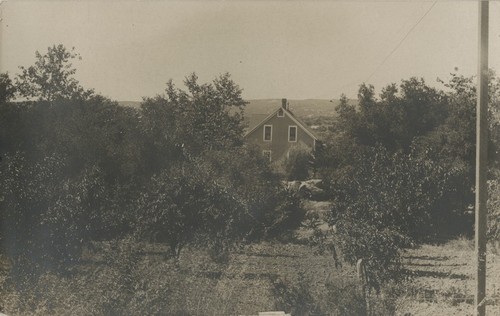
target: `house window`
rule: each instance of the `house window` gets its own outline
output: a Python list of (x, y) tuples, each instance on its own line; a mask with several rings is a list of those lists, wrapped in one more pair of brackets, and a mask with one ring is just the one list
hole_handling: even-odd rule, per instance
[(272, 139), (272, 125), (264, 125), (263, 136), (263, 140), (266, 141), (271, 141)]
[(263, 154), (266, 160), (270, 161), (271, 162), (272, 157), (272, 153), (271, 150), (263, 150)]
[(284, 111), (281, 107), (278, 111), (278, 112), (277, 116), (280, 117), (284, 117)]
[(291, 142), (296, 142), (297, 140), (297, 126), (289, 126), (288, 141)]

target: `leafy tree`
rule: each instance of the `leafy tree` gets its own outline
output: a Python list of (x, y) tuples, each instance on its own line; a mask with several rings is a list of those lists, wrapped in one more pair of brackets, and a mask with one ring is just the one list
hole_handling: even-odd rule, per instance
[(309, 178), (309, 169), (311, 162), (312, 157), (310, 151), (305, 148), (299, 147), (291, 150), (288, 158), (284, 162), (284, 167), (287, 180), (305, 180)]
[(258, 240), (262, 238), (287, 237), (289, 233), (299, 226), (304, 216), (304, 211), (300, 203), (300, 199), (297, 193), (284, 187), (281, 182), (278, 174), (270, 168), (269, 161), (264, 159), (259, 149), (251, 146), (229, 150), (208, 152), (202, 157), (208, 164), (220, 183), (244, 206), (244, 214), (243, 221), (234, 226), (237, 232), (243, 232), (246, 240)]
[(39, 245), (46, 254), (47, 259), (52, 260), (60, 268), (64, 269), (66, 264), (80, 261), (83, 248), (88, 245), (95, 236), (95, 230), (103, 226), (107, 229), (113, 228), (109, 221), (105, 221), (109, 205), (105, 184), (100, 174), (100, 170), (94, 166), (82, 171), (78, 176), (64, 179), (62, 185), (48, 201), (47, 209), (42, 214), (40, 223), (41, 229), (46, 233), (44, 240), (38, 241)]
[(115, 238), (123, 229), (123, 217), (122, 196), (116, 196), (116, 189), (106, 182), (100, 169), (95, 166), (91, 166), (82, 170), (74, 176), (69, 170), (64, 158), (54, 154), (47, 156), (42, 160), (31, 164), (20, 152), (12, 155), (8, 154), (0, 165), (0, 236), (1, 252), (13, 261), (15, 267), (12, 271), (15, 282), (23, 283), (22, 278), (31, 279), (48, 270), (64, 272), (74, 264), (80, 261), (83, 249), (93, 240)]
[(415, 154), (389, 153), (382, 145), (368, 150), (355, 157), (354, 168), (346, 167), (332, 179), (332, 196), (334, 204), (329, 222), (337, 228), (336, 241), (347, 261), (353, 264), (359, 259), (364, 259), (368, 265), (372, 282), (376, 286), (401, 272), (400, 259), (401, 250), (415, 242), (420, 242), (452, 229), (463, 220), (463, 215), (455, 205), (449, 206), (455, 196), (449, 191), (456, 187), (456, 182), (463, 181), (464, 171), (456, 168), (449, 170), (430, 163), (429, 159)]
[(222, 75), (214, 79), (211, 83), (199, 84), (197, 76), (193, 73), (184, 80), (187, 90), (176, 88), (171, 79), (167, 84), (165, 94), (150, 98), (145, 98), (141, 105), (140, 115), (141, 119), (140, 130), (142, 142), (143, 159), (147, 174), (154, 174), (190, 156), (196, 157), (206, 151), (226, 149), (242, 145), (243, 141), (243, 108), (246, 103), (241, 97), (242, 90), (231, 80), (229, 74)]
[(408, 152), (415, 137), (424, 135), (437, 128), (445, 120), (447, 107), (445, 95), (437, 90), (426, 85), (423, 79), (412, 78), (402, 81), (399, 90), (395, 84), (391, 84), (381, 90), (380, 99), (376, 99), (373, 86), (361, 85), (359, 89), (357, 108), (348, 104), (346, 100), (342, 101), (336, 109), (339, 116), (338, 121), (338, 131), (349, 138), (357, 144), (372, 147), (379, 143), (391, 151), (403, 151)]
[(14, 153), (17, 151), (25, 151), (29, 148), (33, 148), (34, 144), (34, 140), (31, 139), (29, 121), (33, 122), (31, 126), (35, 125), (35, 121), (30, 121), (31, 117), (28, 113), (30, 108), (25, 104), (19, 103), (0, 103), (0, 155), (3, 155), (9, 152)]
[(12, 83), (12, 81), (9, 77), (8, 73), (1, 73), (0, 76), (0, 104), (2, 104), (9, 101), (14, 97), (16, 90)]
[(356, 109), (353, 105), (349, 104), (349, 101), (346, 95), (342, 94), (339, 100), (339, 104), (335, 107), (335, 111), (338, 113), (339, 117), (337, 124), (338, 124), (338, 128), (343, 131), (347, 131), (350, 126), (351, 122), (356, 114)]
[(15, 263), (16, 270), (13, 271), (15, 277), (36, 275), (37, 271), (53, 267), (57, 260), (45, 251), (50, 247), (48, 240), (52, 232), (42, 229), (42, 220), (48, 209), (57, 200), (59, 183), (64, 179), (63, 172), (63, 162), (57, 156), (49, 156), (34, 165), (28, 163), (21, 153), (5, 156), (0, 167), (0, 194), (1, 198), (0, 217), (2, 247), (1, 251)]
[(142, 150), (141, 156), (147, 169), (145, 170), (146, 174), (154, 174), (162, 170), (183, 159), (183, 144), (178, 138), (179, 128), (182, 128), (178, 116), (179, 109), (174, 107), (174, 103), (168, 102), (163, 96), (157, 96), (153, 98), (147, 98), (142, 102), (140, 111), (141, 121), (139, 128), (140, 135), (142, 142), (141, 146)]
[(136, 231), (139, 236), (155, 242), (162, 242), (169, 246), (171, 255), (178, 257), (182, 249), (189, 243), (209, 246), (215, 257), (225, 253), (230, 245), (244, 236), (246, 232), (235, 228), (241, 226), (245, 208), (241, 198), (226, 185), (223, 180), (212, 174), (208, 168), (199, 166), (204, 162), (198, 162), (174, 166), (153, 177), (150, 185), (141, 196), (138, 204), (139, 208)]
[(201, 223), (201, 219), (202, 211), (204, 207), (204, 183), (197, 173), (190, 170), (175, 168), (169, 171), (166, 170), (151, 179), (151, 186), (140, 196), (138, 218), (136, 222), (136, 231), (139, 236), (155, 242), (159, 242), (166, 243), (170, 248), (171, 254), (178, 258), (183, 247), (194, 238)]
[(488, 229), (487, 236), (489, 241), (493, 242), (497, 242), (497, 246), (500, 246), (500, 172), (496, 171), (496, 178), (488, 182)]
[(153, 176), (150, 184), (145, 189), (139, 200), (136, 225), (136, 230), (139, 236), (148, 240), (165, 243), (169, 246), (171, 255), (178, 256), (183, 248), (188, 244), (208, 247), (215, 259), (224, 259), (233, 245), (245, 241), (258, 240), (262, 238), (279, 236), (299, 226), (304, 214), (300, 204), (300, 199), (283, 188), (277, 175), (273, 173), (259, 151), (248, 148), (234, 148), (226, 150), (205, 152), (203, 156), (193, 158), (189, 161), (179, 162)]
[(174, 127), (168, 130), (169, 135), (164, 137), (175, 140), (175, 144), (182, 146), (190, 153), (197, 154), (207, 150), (216, 150), (242, 144), (243, 130), (243, 108), (246, 103), (241, 96), (242, 90), (231, 79), (228, 73), (222, 75), (214, 79), (212, 83), (199, 84), (197, 75), (193, 73), (184, 80), (187, 91), (175, 87), (171, 80), (167, 83), (166, 96), (158, 96), (154, 99), (145, 99), (144, 111), (150, 111), (154, 104), (172, 109), (174, 120)]
[[(428, 86), (422, 79), (412, 78), (402, 81), (400, 85), (390, 84), (384, 88), (377, 100), (373, 86), (361, 85), (358, 96), (358, 107), (352, 106), (345, 100), (337, 107), (338, 123), (335, 127), (337, 134), (328, 140), (319, 160), (323, 167), (322, 173), (335, 204), (332, 211), (331, 224), (337, 227), (337, 245), (341, 247), (345, 258), (353, 264), (360, 258), (368, 259), (373, 279), (377, 283), (388, 279), (394, 271), (398, 272), (400, 251), (412, 242), (419, 242), (435, 236), (471, 232), (472, 222), (466, 211), (473, 200), (473, 176), (475, 132), (475, 89), (470, 78), (451, 74), (452, 78), (445, 85), (448, 91), (444, 92)], [(490, 100), (495, 99), (496, 94), (492, 93)]]
[[(333, 183), (336, 176), (342, 176), (342, 171), (351, 168), (359, 168), (356, 156), (363, 155), (378, 146), (382, 146), (391, 153), (403, 153), (427, 159), (429, 164), (433, 163), (446, 170), (460, 170), (463, 182), (456, 182), (449, 189), (449, 194), (457, 198), (456, 202), (452, 198), (441, 206), (448, 211), (460, 209), (463, 214), (472, 200), (473, 175), (475, 132), (474, 112), (475, 93), (467, 78), (453, 76), (447, 87), (451, 90), (446, 93), (430, 87), (422, 79), (412, 78), (402, 81), (399, 88), (393, 83), (381, 90), (380, 98), (376, 99), (373, 87), (364, 85), (360, 87), (358, 109), (345, 103), (337, 108), (339, 116), (337, 128), (340, 133), (328, 142), (320, 160), (328, 171), (324, 170), (323, 175)], [(430, 191), (428, 195), (435, 194)]]
[(140, 133), (139, 113), (137, 109), (120, 106), (115, 102), (100, 96), (94, 96), (86, 100), (68, 100), (60, 99), (52, 102), (38, 101), (33, 103), (23, 102), (0, 105), (0, 153), (22, 151), (30, 161), (35, 162), (47, 155), (56, 153), (65, 159), (73, 173), (77, 173), (88, 166), (98, 166), (109, 183), (129, 181), (133, 177), (138, 185), (147, 174), (143, 176), (148, 161), (142, 158), (144, 139)]
[(47, 54), (42, 55), (39, 51), (35, 51), (36, 61), (34, 65), (28, 67), (20, 66), (21, 73), (15, 78), (15, 85), (21, 97), (43, 101), (53, 101), (60, 98), (67, 99), (86, 99), (93, 95), (94, 91), (84, 89), (74, 77), (76, 70), (70, 62), (75, 59), (81, 59), (80, 55), (74, 51), (73, 47), (70, 51), (61, 44), (60, 44), (48, 48)]

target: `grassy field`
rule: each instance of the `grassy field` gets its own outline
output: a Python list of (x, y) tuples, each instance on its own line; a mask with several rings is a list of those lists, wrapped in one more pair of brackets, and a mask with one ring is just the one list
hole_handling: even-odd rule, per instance
[[(263, 311), (282, 310), (293, 315), (363, 315), (365, 306), (356, 276), (355, 268), (346, 264), (337, 268), (332, 254), (306, 242), (311, 235), (309, 229), (303, 227), (296, 232), (295, 238), (285, 241), (269, 241), (239, 246), (223, 261), (214, 261), (205, 249), (186, 248), (177, 260), (166, 257), (167, 249), (165, 245), (122, 240), (96, 243), (84, 253), (84, 260), (66, 273), (47, 272), (38, 281), (15, 288), (8, 276), (9, 267), (4, 257), (0, 271), (0, 311), (9, 315), (255, 315)], [(473, 241), (462, 238), (437, 245), (424, 245), (404, 253), (404, 265), (412, 276), (404, 283), (388, 285), (379, 295), (371, 294), (370, 303), (375, 315), (473, 315), (474, 273), (475, 267)], [(490, 304), (487, 308), (488, 315), (500, 315), (500, 254), (491, 248), (488, 253), (487, 287)], [(323, 219), (330, 206), (328, 202), (306, 201), (303, 206)], [(319, 228), (326, 230), (327, 226), (323, 223)]]
[[(406, 285), (404, 294), (399, 300), (399, 314), (411, 313), (411, 315), (473, 315), (474, 310), (473, 305), (475, 289), (475, 257), (473, 240), (461, 239), (453, 240), (441, 245), (425, 245), (417, 249), (408, 251), (405, 256), (405, 266), (414, 276), (413, 280)], [(500, 258), (498, 252), (491, 248), (487, 255), (487, 293), (490, 303), (487, 307), (487, 315), (500, 315)]]
[[(166, 248), (162, 245), (132, 243), (128, 240), (114, 243), (99, 243), (92, 252), (87, 253), (87, 259), (67, 275), (48, 273), (24, 292), (11, 291), (3, 283), (1, 300), (2, 312), (12, 315), (36, 314), (41, 315), (120, 315), (124, 313), (131, 315), (255, 315), (260, 311), (283, 310), (298, 315), (359, 315), (361, 308), (354, 268), (346, 265), (336, 269), (332, 256), (328, 253), (318, 254), (317, 249), (298, 243), (265, 242), (240, 247), (223, 263), (214, 262), (203, 249), (186, 249), (178, 260), (165, 259)], [(408, 251), (405, 256), (405, 265), (415, 276), (406, 283), (394, 285), (387, 292), (398, 292), (399, 298), (372, 295), (372, 305), (380, 304), (377, 314), (393, 313), (397, 315), (473, 315), (474, 268), (473, 251), (470, 241), (459, 240), (440, 245), (425, 245), (418, 249)], [(494, 304), (487, 307), (488, 315), (500, 315), (500, 268), (498, 254), (490, 253), (488, 257), (488, 294)]]
[(177, 260), (165, 258), (166, 248), (162, 245), (136, 244), (126, 240), (112, 244), (106, 243), (97, 244), (93, 253), (87, 253), (87, 258), (68, 275), (48, 273), (24, 292), (16, 292), (2, 284), (1, 311), (9, 315), (37, 314), (42, 315), (158, 315), (254, 315), (261, 311), (277, 310), (310, 311), (324, 299), (326, 283), (333, 282), (340, 287), (351, 287), (353, 274), (351, 269), (339, 270), (335, 268), (332, 257), (328, 254), (319, 255), (311, 248), (305, 245), (275, 242), (267, 242), (239, 247), (225, 263), (215, 263), (203, 249), (186, 249)]

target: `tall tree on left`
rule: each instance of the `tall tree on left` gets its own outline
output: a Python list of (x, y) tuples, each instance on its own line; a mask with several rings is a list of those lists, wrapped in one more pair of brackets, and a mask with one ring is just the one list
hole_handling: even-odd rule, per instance
[(72, 60), (77, 59), (81, 60), (80, 54), (76, 53), (74, 47), (70, 50), (61, 44), (48, 47), (47, 53), (43, 55), (36, 50), (36, 61), (34, 65), (28, 67), (20, 66), (21, 73), (16, 76), (15, 81), (15, 85), (20, 96), (29, 100), (34, 99), (41, 101), (54, 101), (60, 99), (73, 99), (86, 100), (94, 94), (94, 89), (87, 90), (82, 87), (77, 79), (74, 78), (76, 71), (71, 62)]
[(2, 104), (9, 101), (14, 97), (16, 90), (8, 74), (9, 73), (1, 73), (0, 76), (0, 104)]

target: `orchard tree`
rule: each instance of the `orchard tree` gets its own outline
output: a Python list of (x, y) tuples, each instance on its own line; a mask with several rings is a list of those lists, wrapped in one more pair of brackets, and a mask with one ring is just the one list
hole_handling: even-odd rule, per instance
[(277, 175), (272, 171), (260, 152), (254, 148), (240, 147), (232, 149), (216, 151), (206, 151), (192, 161), (177, 162), (152, 177), (149, 185), (145, 187), (137, 202), (135, 229), (137, 236), (146, 240), (164, 243), (169, 246), (171, 256), (178, 257), (184, 247), (188, 245), (201, 246), (209, 249), (213, 259), (226, 259), (231, 248), (243, 241), (253, 241), (268, 237), (281, 237), (297, 228), (300, 224), (305, 213), (302, 209), (297, 195), (284, 189)]
[(390, 84), (376, 98), (373, 86), (362, 84), (359, 89), (357, 106), (350, 106), (345, 98), (337, 108), (338, 117), (337, 134), (328, 143), (321, 157), (323, 178), (327, 184), (333, 204), (330, 223), (337, 227), (337, 244), (347, 261), (354, 263), (361, 258), (367, 260), (374, 280), (383, 281), (398, 273), (400, 257), (400, 251), (412, 242), (420, 242), (433, 237), (446, 237), (470, 232), (473, 224), (466, 210), (473, 200), (473, 168), (475, 124), (474, 104), (476, 92), (471, 79), (452, 74), (451, 80), (444, 85), (449, 89), (444, 91), (428, 86), (423, 79), (413, 78), (402, 80), (400, 85)]
[(309, 170), (311, 165), (312, 157), (311, 153), (305, 148), (299, 146), (290, 150), (289, 156), (283, 164), (287, 180), (291, 181), (294, 180), (301, 180), (299, 181), (307, 180), (310, 176)]
[(177, 126), (181, 124), (178, 121), (177, 110), (172, 103), (168, 102), (163, 96), (157, 96), (153, 98), (147, 98), (141, 103), (139, 131), (142, 142), (141, 147), (142, 155), (142, 160), (147, 167), (144, 172), (149, 176), (169, 166), (174, 162), (182, 159), (182, 142), (177, 140), (178, 130)]
[(1, 73), (0, 76), (0, 104), (2, 104), (9, 101), (14, 97), (16, 90), (12, 83), (12, 81), (9, 77), (8, 73)]
[(401, 270), (400, 260), (401, 251), (413, 242), (419, 243), (447, 233), (453, 234), (465, 232), (464, 226), (470, 226), (469, 218), (462, 210), (460, 184), (466, 181), (466, 173), (463, 167), (450, 167), (432, 162), (433, 150), (429, 149), (426, 156), (413, 152), (407, 153), (391, 153), (383, 146), (370, 148), (354, 157), (353, 168), (345, 168), (332, 179), (331, 189), (332, 209), (329, 220), (331, 225), (335, 225), (337, 233), (335, 237), (345, 259), (354, 265), (361, 258), (367, 262), (374, 286), (398, 275)]
[(182, 249), (186, 245), (194, 238), (201, 221), (202, 211), (205, 207), (204, 203), (204, 182), (197, 172), (193, 172), (193, 165), (188, 168), (171, 167), (171, 170), (164, 170), (151, 178), (151, 182), (142, 194), (137, 203), (138, 207), (137, 217), (135, 230), (138, 236), (150, 241), (164, 243), (169, 246), (170, 254), (178, 258)]
[(180, 114), (179, 121), (182, 125), (181, 133), (180, 137), (184, 138), (184, 143), (190, 145), (191, 151), (199, 152), (205, 149), (215, 150), (242, 144), (243, 128), (243, 107), (247, 104), (241, 97), (242, 90), (231, 79), (228, 73), (222, 75), (214, 79), (212, 83), (204, 84), (199, 84), (197, 75), (193, 73), (185, 79), (184, 83), (188, 90), (184, 91), (174, 89), (173, 85), (169, 82), (167, 90), (168, 99), (176, 104)]
[(447, 99), (442, 92), (428, 86), (423, 79), (411, 78), (401, 82), (399, 89), (395, 84), (391, 84), (382, 89), (380, 96), (376, 98), (373, 86), (364, 84), (360, 86), (358, 94), (358, 107), (348, 105), (344, 97), (336, 110), (339, 115), (339, 122), (338, 127), (342, 133), (359, 145), (372, 147), (379, 143), (391, 151), (400, 151), (409, 152), (412, 143), (415, 138), (426, 134), (436, 129), (446, 119)]
[[(154, 99), (146, 99), (143, 108), (144, 114), (151, 114), (157, 112), (151, 110), (155, 107), (169, 108), (171, 112), (169, 116), (170, 122), (174, 126), (166, 131), (162, 138), (167, 139), (188, 151), (197, 154), (207, 150), (216, 150), (241, 145), (243, 133), (243, 110), (246, 103), (241, 97), (242, 90), (230, 77), (228, 73), (219, 76), (210, 83), (200, 84), (197, 75), (194, 73), (185, 78), (184, 84), (188, 90), (176, 88), (171, 79), (167, 84), (166, 95), (159, 96)], [(145, 120), (162, 120), (165, 118), (146, 115)], [(165, 124), (151, 124), (161, 126)]]
[(20, 66), (21, 73), (15, 78), (15, 84), (21, 97), (28, 99), (35, 99), (41, 101), (53, 101), (57, 99), (87, 99), (93, 95), (94, 91), (84, 89), (74, 77), (76, 70), (72, 65), (71, 61), (76, 59), (81, 60), (80, 54), (76, 53), (74, 47), (70, 50), (61, 44), (48, 47), (47, 53), (43, 55), (36, 50), (36, 61), (34, 65), (28, 67)]

